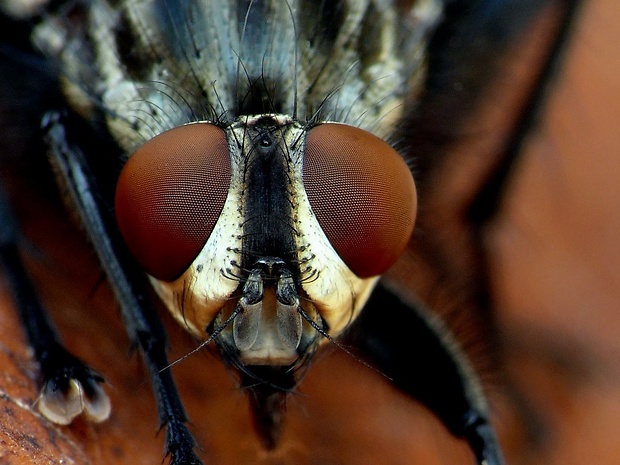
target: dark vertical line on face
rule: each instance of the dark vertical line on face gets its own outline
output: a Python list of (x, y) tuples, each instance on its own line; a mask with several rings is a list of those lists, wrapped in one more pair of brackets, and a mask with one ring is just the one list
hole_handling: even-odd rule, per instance
[(282, 146), (281, 128), (271, 117), (264, 117), (247, 129), (252, 145), (247, 152), (244, 180), (245, 184), (244, 195), (244, 223), (243, 238), (244, 261), (242, 265), (247, 269), (251, 268), (258, 258), (268, 256), (281, 258), (290, 264), (294, 257), (294, 245), (291, 196), (289, 189), (289, 176), (285, 150)]

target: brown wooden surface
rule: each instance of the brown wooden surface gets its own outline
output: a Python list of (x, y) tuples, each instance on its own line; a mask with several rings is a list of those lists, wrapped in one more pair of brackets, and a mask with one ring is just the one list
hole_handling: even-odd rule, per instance
[[(485, 234), (492, 272), (492, 300), (497, 311), (501, 340), (499, 356), (505, 371), (489, 389), (493, 409), (510, 464), (614, 465), (620, 461), (620, 447), (616, 437), (620, 429), (620, 275), (617, 270), (620, 259), (620, 155), (620, 137), (616, 127), (620, 118), (620, 60), (616, 50), (620, 40), (620, 4), (615, 0), (590, 0), (584, 8), (562, 72), (539, 130), (531, 138), (501, 213)], [(163, 435), (159, 434), (152, 396), (140, 358), (130, 354), (115, 302), (81, 233), (68, 221), (57, 204), (24, 181), (25, 172), (17, 172), (11, 190), (32, 247), (24, 247), (26, 261), (45, 302), (71, 349), (105, 375), (113, 407), (112, 418), (98, 426), (80, 421), (68, 427), (58, 427), (41, 418), (32, 407), (37, 395), (36, 370), (15, 316), (4, 280), (0, 285), (0, 464), (161, 464)], [(318, 358), (291, 403), (281, 446), (270, 454), (261, 449), (248, 421), (247, 401), (215, 356), (196, 354), (173, 369), (204, 458), (213, 464), (473, 464), (468, 448), (453, 438), (428, 411), (392, 388), (387, 381), (342, 353), (332, 350)], [(161, 311), (170, 333), (172, 359), (189, 351), (195, 344)], [(467, 170), (447, 167), (445, 175), (453, 187), (444, 194), (460, 198), (468, 192)], [(478, 154), (491, 150), (499, 117), (487, 114)], [(528, 60), (536, 60), (536, 46), (518, 58), (513, 77), (528, 71)], [(475, 150), (468, 148), (461, 159), (477, 174)], [(434, 227), (450, 236), (450, 219), (438, 218)], [(511, 92), (510, 81), (497, 91)], [(497, 95), (498, 105), (508, 100)]]

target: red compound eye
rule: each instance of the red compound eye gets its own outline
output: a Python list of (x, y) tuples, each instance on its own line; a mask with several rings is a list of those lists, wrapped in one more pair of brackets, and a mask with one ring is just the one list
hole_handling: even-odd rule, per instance
[(222, 210), (229, 188), (231, 172), (229, 152), (224, 131), (212, 124), (199, 123), (174, 128), (155, 137), (143, 145), (131, 156), (121, 172), (116, 190), (116, 218), (122, 234), (131, 252), (146, 271), (153, 276), (164, 281), (171, 281), (179, 277), (191, 264), (203, 247), (212, 232)]
[(331, 244), (350, 269), (358, 276), (363, 278), (381, 274), (394, 263), (404, 249), (412, 233), (416, 214), (416, 193), (413, 178), (406, 164), (400, 155), (384, 141), (361, 129), (341, 124), (327, 123), (312, 128), (307, 135), (303, 171), (305, 189), (313, 211)]

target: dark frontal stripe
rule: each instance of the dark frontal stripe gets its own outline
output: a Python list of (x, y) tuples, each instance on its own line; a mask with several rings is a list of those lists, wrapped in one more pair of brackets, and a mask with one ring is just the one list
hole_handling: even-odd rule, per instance
[(266, 117), (248, 128), (248, 134), (252, 144), (245, 161), (244, 192), (244, 215), (243, 242), (244, 256), (243, 265), (249, 269), (257, 259), (263, 256), (279, 257), (288, 262), (293, 259), (294, 241), (292, 220), (293, 210), (290, 189), (289, 167), (286, 158), (286, 148), (282, 146), (280, 130), (273, 119)]

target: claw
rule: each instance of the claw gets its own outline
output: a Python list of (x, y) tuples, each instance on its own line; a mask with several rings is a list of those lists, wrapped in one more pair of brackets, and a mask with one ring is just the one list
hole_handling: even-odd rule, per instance
[(37, 402), (37, 407), (40, 413), (55, 424), (68, 425), (78, 416), (82, 413), (88, 420), (99, 423), (105, 420), (109, 417), (111, 410), (110, 400), (98, 383), (91, 379), (86, 380), (86, 389), (78, 379), (72, 378), (68, 380), (66, 389), (61, 389), (58, 383), (51, 380), (44, 384)]
[(478, 465), (503, 465), (504, 461), (499, 447), (497, 438), (493, 429), (486, 421), (481, 419), (471, 425), (465, 435), (477, 458)]

